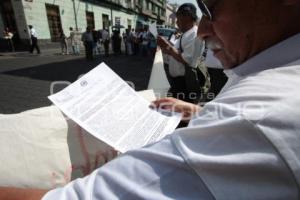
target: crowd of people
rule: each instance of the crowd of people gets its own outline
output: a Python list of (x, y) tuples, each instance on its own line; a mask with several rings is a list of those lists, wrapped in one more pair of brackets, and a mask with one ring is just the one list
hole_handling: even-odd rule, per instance
[[(5, 50), (8, 51), (14, 52), (16, 50), (15, 47), (16, 46), (15, 41), (19, 39), (16, 33), (17, 32), (11, 31), (13, 30), (7, 27), (6, 27), (3, 32), (3, 38), (6, 42), (5, 43), (6, 45)], [(30, 41), (29, 52), (32, 53), (33, 53), (34, 49), (36, 49), (38, 54), (42, 53), (41, 52), (40, 49), (38, 45), (38, 38), (36, 30), (34, 29), (32, 25), (28, 25), (29, 31)], [(26, 31), (28, 30), (23, 30)]]
[[(128, 55), (134, 55), (153, 56), (155, 52), (156, 48), (156, 40), (149, 32), (146, 28), (141, 28), (136, 31), (133, 29), (127, 29), (121, 34), (121, 29), (113, 29), (111, 34), (108, 29), (96, 30), (91, 27), (87, 27), (83, 33), (77, 28), (70, 27), (68, 33), (64, 32), (61, 28), (59, 35), (59, 41), (61, 48), (61, 55), (79, 55), (83, 46), (85, 50), (86, 59), (91, 60), (96, 56), (103, 53), (107, 58), (109, 55), (111, 50), (113, 54), (118, 55), (124, 53)], [(27, 27), (29, 28), (30, 42), (29, 52), (33, 53), (35, 49), (39, 55), (41, 52), (38, 40), (38, 34), (36, 30), (32, 24)], [(7, 47), (6, 46), (7, 51), (15, 51), (13, 40), (14, 33), (8, 28), (3, 31), (3, 38), (5, 39)], [(124, 52), (123, 51), (124, 46)]]
[(123, 34), (123, 39), (126, 51), (126, 54), (131, 55), (140, 55), (138, 54), (145, 56), (153, 56), (157, 46), (156, 39), (149, 31), (147, 26), (146, 28), (134, 29), (126, 29), (126, 30)]
[[(101, 50), (104, 49), (104, 53), (106, 57), (109, 56), (109, 52), (110, 47), (114, 55), (119, 55), (123, 53), (127, 55), (134, 55), (153, 56), (155, 52), (156, 48), (156, 38), (152, 35), (150, 33), (147, 28), (140, 29), (136, 32), (135, 29), (127, 29), (120, 35), (121, 29), (114, 29), (111, 35), (107, 29), (99, 30), (98, 31), (94, 30), (90, 27), (87, 27), (85, 32), (82, 35), (82, 41), (85, 47), (86, 53), (86, 58), (90, 60), (94, 58), (94, 56), (100, 54)], [(122, 52), (122, 45), (125, 49), (125, 52)]]

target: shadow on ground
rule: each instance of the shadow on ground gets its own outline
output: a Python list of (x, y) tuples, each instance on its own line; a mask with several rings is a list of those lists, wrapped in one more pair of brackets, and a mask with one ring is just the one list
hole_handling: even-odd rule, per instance
[(78, 79), (79, 76), (88, 72), (102, 62), (104, 62), (123, 79), (133, 83), (136, 91), (147, 89), (149, 79), (152, 67), (153, 58), (149, 58), (136, 56), (134, 57), (122, 55), (118, 56), (111, 56), (107, 58), (99, 57), (92, 61), (87, 61), (83, 58), (74, 59), (70, 60), (39, 65), (23, 69), (6, 71), (0, 74), (0, 90), (3, 95), (0, 95), (0, 113), (5, 114), (9, 114), (16, 113), (32, 109), (51, 105), (51, 103), (48, 99), (47, 96), (57, 92), (67, 86), (67, 84), (55, 84), (55, 88), (51, 89), (52, 81), (64, 81), (73, 82)]
[(19, 70), (7, 71), (2, 74), (25, 77), (35, 79), (49, 81), (66, 81), (73, 82), (78, 79), (79, 76), (86, 73), (95, 67), (102, 62), (104, 62), (124, 80), (133, 82), (136, 90), (142, 90), (147, 89), (147, 87), (151, 71), (153, 58), (149, 58), (137, 56), (131, 56), (121, 55), (115, 56), (111, 56), (106, 58), (102, 57), (97, 58), (92, 61), (88, 61), (83, 58), (76, 59), (48, 64), (41, 65)]

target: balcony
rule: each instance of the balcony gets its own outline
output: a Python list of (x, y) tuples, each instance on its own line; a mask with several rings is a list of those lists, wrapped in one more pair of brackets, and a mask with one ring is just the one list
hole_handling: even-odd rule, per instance
[(135, 4), (135, 1), (129, 0), (96, 0), (104, 3), (106, 3), (104, 2), (115, 5), (119, 7), (120, 7), (134, 11), (137, 9), (135, 8), (140, 9), (141, 9), (138, 4)]
[(159, 20), (166, 22), (166, 17), (162, 15), (159, 15)]
[(122, 5), (121, 0), (106, 0), (116, 4), (121, 5), (121, 3)]
[(153, 9), (151, 13), (156, 16), (158, 15), (158, 12), (154, 10)]
[(144, 15), (152, 16), (152, 12), (149, 10), (143, 9), (142, 12)]
[(162, 8), (166, 7), (165, 6), (165, 5), (164, 1), (152, 0), (150, 1), (152, 2), (158, 6)]

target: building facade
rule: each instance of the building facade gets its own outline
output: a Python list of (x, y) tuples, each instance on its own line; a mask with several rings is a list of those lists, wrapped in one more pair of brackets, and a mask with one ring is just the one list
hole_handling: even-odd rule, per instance
[(28, 45), (30, 39), (29, 34), (28, 25), (32, 25), (36, 29), (40, 43), (45, 44), (53, 42), (57, 42), (62, 31), (68, 36), (69, 34), (69, 27), (77, 28), (83, 32), (87, 26), (93, 27), (97, 30), (107, 28), (110, 32), (115, 27), (124, 28), (121, 32), (125, 31), (126, 28), (142, 28), (148, 24), (155, 21), (159, 24), (163, 24), (166, 19), (166, 4), (165, 0), (1, 0), (0, 9), (0, 30), (2, 34), (5, 27), (9, 27), (15, 34), (14, 41), (21, 46)]
[(167, 3), (166, 8), (166, 19), (165, 23), (166, 27), (173, 28), (177, 27), (176, 26), (176, 11), (178, 7), (178, 5), (176, 4), (171, 4)]

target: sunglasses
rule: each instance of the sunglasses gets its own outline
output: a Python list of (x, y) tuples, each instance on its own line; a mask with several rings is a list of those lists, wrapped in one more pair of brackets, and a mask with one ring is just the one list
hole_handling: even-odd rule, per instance
[(209, 19), (210, 20), (214, 19), (212, 17), (212, 13), (209, 8), (211, 8), (216, 1), (217, 0), (197, 0), (198, 6), (200, 9), (203, 15)]

